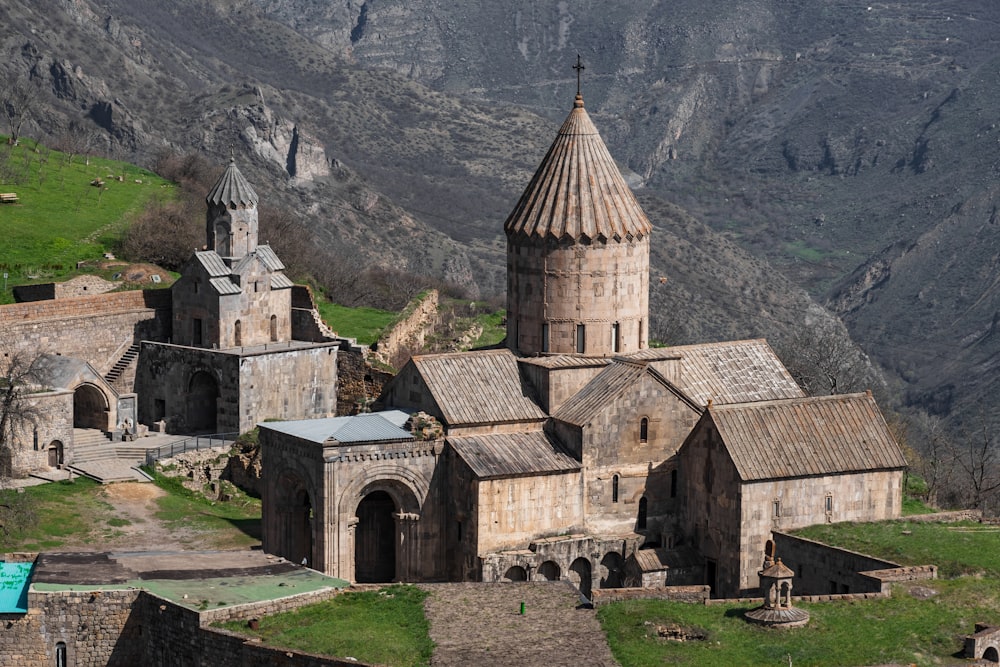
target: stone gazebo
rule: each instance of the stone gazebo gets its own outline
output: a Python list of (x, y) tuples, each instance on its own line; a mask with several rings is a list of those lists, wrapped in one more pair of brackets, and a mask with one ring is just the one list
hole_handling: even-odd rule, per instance
[(808, 612), (792, 606), (791, 601), (792, 579), (795, 573), (782, 563), (780, 557), (775, 562), (759, 572), (760, 585), (764, 600), (761, 606), (745, 613), (746, 620), (753, 623), (770, 627), (789, 628), (802, 627), (810, 621)]

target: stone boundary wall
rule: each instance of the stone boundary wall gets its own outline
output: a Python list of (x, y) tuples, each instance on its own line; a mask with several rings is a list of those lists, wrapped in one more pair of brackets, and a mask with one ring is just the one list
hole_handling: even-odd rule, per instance
[(667, 600), (703, 604), (708, 604), (710, 595), (710, 587), (706, 585), (697, 585), (695, 586), (676, 586), (641, 588), (616, 588), (596, 589), (592, 590), (592, 601), (595, 607), (615, 602), (643, 599), (652, 599)]
[(917, 515), (901, 516), (898, 521), (951, 523), (965, 521), (980, 522), (984, 522), (981, 510), (971, 509), (964, 510), (950, 511)]
[(797, 574), (792, 586), (805, 597), (816, 596), (825, 599), (846, 594), (887, 593), (889, 583), (894, 582), (936, 578), (937, 566), (904, 567), (899, 564), (803, 538), (774, 531), (773, 536), (776, 555)]
[(170, 290), (166, 289), (156, 290), (135, 290), (106, 294), (12, 304), (0, 305), (0, 323), (5, 325), (19, 322), (82, 317), (145, 309), (168, 310), (172, 308)]
[(377, 359), (383, 363), (392, 364), (408, 349), (417, 351), (423, 347), (428, 333), (432, 332), (437, 320), (439, 301), (438, 290), (431, 289), (407, 305), (403, 312), (404, 316), (388, 331), (381, 336), (377, 343), (377, 350), (373, 345), (373, 351)]

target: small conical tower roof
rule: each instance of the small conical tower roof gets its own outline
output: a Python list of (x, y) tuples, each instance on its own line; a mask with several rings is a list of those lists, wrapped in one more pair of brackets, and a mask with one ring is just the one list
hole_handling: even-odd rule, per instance
[(618, 240), (631, 236), (641, 238), (650, 232), (651, 224), (635, 199), (584, 107), (582, 95), (577, 94), (573, 109), (562, 125), (555, 140), (503, 227), (508, 238), (518, 236), (559, 239)]
[(258, 202), (258, 197), (255, 191), (236, 166), (235, 159), (232, 157), (228, 166), (206, 197), (206, 202), (210, 205), (222, 205), (228, 208), (239, 208), (256, 206)]

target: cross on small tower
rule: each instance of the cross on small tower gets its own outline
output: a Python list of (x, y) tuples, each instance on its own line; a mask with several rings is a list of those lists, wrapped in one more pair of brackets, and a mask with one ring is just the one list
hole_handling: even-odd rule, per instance
[(586, 68), (582, 64), (580, 55), (578, 53), (577, 58), (577, 63), (572, 68), (576, 70), (577, 76), (577, 95), (581, 95), (581, 72)]

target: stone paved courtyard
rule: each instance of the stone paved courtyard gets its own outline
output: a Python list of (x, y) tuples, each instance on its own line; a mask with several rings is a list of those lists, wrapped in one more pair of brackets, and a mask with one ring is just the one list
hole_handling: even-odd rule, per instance
[[(536, 582), (532, 583), (452, 583), (420, 585), (430, 593), (426, 603), (426, 613), (431, 626), (430, 634), (436, 645), (431, 663), (434, 667), (476, 665), (480, 667), (517, 665), (558, 667), (584, 665), (595, 667), (616, 665), (594, 610), (581, 608), (578, 592), (567, 582)], [(522, 600), (525, 604), (525, 615), (519, 615)]]

